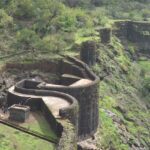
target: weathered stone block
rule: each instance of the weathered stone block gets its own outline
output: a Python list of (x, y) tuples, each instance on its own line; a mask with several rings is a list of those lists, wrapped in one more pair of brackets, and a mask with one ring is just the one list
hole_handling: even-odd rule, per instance
[(12, 120), (16, 121), (23, 122), (27, 119), (29, 118), (30, 111), (30, 107), (29, 106), (19, 105), (17, 104), (12, 105), (9, 109), (9, 114), (10, 112), (9, 117), (9, 119)]
[(92, 64), (93, 66), (96, 62), (96, 43), (93, 41), (85, 41), (87, 42), (83, 42), (81, 47), (80, 56), (82, 61), (91, 66)]
[(101, 28), (99, 32), (100, 32), (100, 34), (101, 42), (106, 44), (111, 42), (112, 31), (111, 28)]

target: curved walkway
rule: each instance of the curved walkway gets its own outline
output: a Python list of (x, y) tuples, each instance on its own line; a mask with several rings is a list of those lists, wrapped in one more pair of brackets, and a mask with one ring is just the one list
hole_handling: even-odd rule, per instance
[(8, 91), (13, 94), (20, 97), (26, 97), (27, 99), (30, 98), (41, 98), (43, 101), (47, 106), (55, 118), (60, 118), (59, 113), (59, 111), (60, 109), (69, 107), (71, 104), (69, 102), (62, 98), (54, 96), (40, 96), (27, 94), (19, 93), (15, 91), (15, 87), (14, 86), (10, 88), (9, 89)]

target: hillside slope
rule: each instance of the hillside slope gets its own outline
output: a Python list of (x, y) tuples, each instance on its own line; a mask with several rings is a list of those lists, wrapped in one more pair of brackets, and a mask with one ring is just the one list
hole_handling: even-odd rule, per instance
[[(150, 120), (149, 101), (150, 103), (149, 91), (148, 84), (149, 86), (150, 60), (144, 61), (135, 62), (130, 59), (129, 55), (123, 46), (118, 39), (114, 37), (112, 43), (107, 46), (101, 45), (99, 49), (99, 63), (94, 66), (94, 70), (95, 70), (102, 80), (100, 84), (100, 117), (101, 125), (99, 129), (99, 137), (98, 144), (102, 149), (107, 150), (105, 149), (125, 150), (134, 149), (138, 150), (143, 149), (148, 150), (150, 146)], [(143, 71), (144, 68), (145, 74)]]

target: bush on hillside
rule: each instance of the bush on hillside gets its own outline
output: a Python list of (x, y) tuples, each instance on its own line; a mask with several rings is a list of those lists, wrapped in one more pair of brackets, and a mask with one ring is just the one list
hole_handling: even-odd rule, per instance
[(16, 18), (21, 19), (30, 19), (34, 17), (35, 16), (34, 9), (34, 5), (33, 0), (12, 0), (8, 6), (7, 11), (8, 9), (9, 14), (10, 14)]
[(6, 13), (4, 9), (0, 9), (0, 28), (6, 28), (13, 24), (13, 18)]
[(38, 42), (40, 39), (38, 35), (32, 30), (26, 28), (24, 29), (23, 29), (17, 32), (16, 38), (17, 40), (17, 47), (24, 49), (26, 49), (33, 48), (36, 42)]
[(66, 47), (66, 43), (65, 42), (59, 35), (56, 34), (54, 35), (55, 34), (46, 36), (38, 42), (37, 41), (35, 48), (36, 46), (36, 49), (42, 53), (46, 53), (57, 54), (61, 53), (64, 48)]

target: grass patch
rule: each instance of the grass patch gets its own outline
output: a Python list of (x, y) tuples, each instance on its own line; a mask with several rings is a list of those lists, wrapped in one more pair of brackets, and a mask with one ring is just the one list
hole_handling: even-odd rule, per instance
[(49, 138), (51, 138), (51, 137), (55, 139), (57, 139), (57, 135), (56, 134), (51, 127), (45, 118), (42, 114), (43, 113), (37, 112), (36, 113), (32, 113), (32, 118), (33, 116), (34, 120), (27, 122), (23, 123), (21, 126), (25, 127), (30, 130), (33, 131), (35, 131)]
[(150, 61), (146, 60), (148, 61), (144, 60), (146, 61), (139, 61), (139, 64), (142, 69), (146, 72), (150, 72)]
[(100, 109), (101, 126), (101, 128), (100, 133), (102, 138), (101, 139), (101, 144), (104, 149), (110, 149), (123, 150), (127, 150), (129, 149), (128, 145), (123, 144), (120, 138), (120, 136), (117, 130), (117, 126), (116, 128), (115, 126), (112, 119), (108, 117), (106, 113), (102, 110), (104, 109)]
[(93, 29), (79, 29), (77, 33), (75, 35), (75, 43), (80, 44), (83, 42), (91, 40), (94, 41), (92, 40), (96, 41), (99, 40), (99, 33), (97, 32), (92, 28)]
[(55, 146), (51, 143), (48, 142), (35, 137), (28, 134), (26, 134), (15, 129), (8, 127), (4, 125), (0, 124), (0, 149), (3, 150), (28, 150), (26, 149), (33, 150), (40, 150), (44, 148), (44, 150), (54, 150), (55, 148)]

